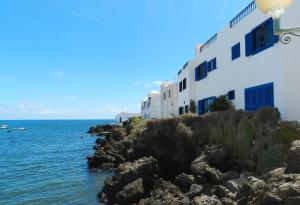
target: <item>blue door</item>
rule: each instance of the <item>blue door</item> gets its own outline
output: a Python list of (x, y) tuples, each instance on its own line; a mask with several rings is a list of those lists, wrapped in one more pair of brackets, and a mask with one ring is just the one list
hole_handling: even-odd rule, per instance
[(274, 83), (269, 83), (267, 84), (266, 84), (258, 86), (245, 89), (245, 110), (248, 111), (256, 111), (261, 108), (264, 107), (274, 107)]

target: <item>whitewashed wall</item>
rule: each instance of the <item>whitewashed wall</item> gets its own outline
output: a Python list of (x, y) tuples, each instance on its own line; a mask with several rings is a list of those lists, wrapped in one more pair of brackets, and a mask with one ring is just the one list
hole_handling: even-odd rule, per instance
[[(259, 11), (255, 10), (231, 29), (229, 24), (222, 30), (218, 34), (217, 40), (208, 47), (202, 53), (198, 50), (196, 54), (196, 66), (205, 61), (208, 61), (216, 57), (217, 59), (217, 69), (209, 73), (207, 78), (196, 82), (195, 97), (198, 100), (213, 96), (219, 96), (225, 94), (231, 90), (235, 90), (235, 99), (233, 103), (237, 109), (245, 109), (245, 101), (244, 90), (247, 88), (272, 82), (274, 82), (274, 95), (275, 107), (278, 107), (284, 119), (295, 120), (300, 120), (300, 110), (297, 105), (300, 105), (300, 98), (297, 94), (300, 87), (300, 39), (295, 37), (290, 45), (284, 45), (279, 42), (272, 47), (250, 57), (245, 57), (245, 35), (270, 17), (265, 15)], [(293, 26), (300, 25), (300, 1), (295, 1), (294, 5), (286, 12), (283, 25), (288, 25)], [(233, 61), (231, 58), (231, 48), (240, 41), (241, 49), (241, 57)], [(181, 105), (181, 101), (187, 98), (179, 95), (180, 101), (179, 106)], [(196, 75), (192, 72), (191, 76)]]

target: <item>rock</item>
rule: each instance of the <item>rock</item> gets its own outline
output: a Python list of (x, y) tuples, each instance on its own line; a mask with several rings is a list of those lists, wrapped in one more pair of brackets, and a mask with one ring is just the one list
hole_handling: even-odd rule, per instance
[(300, 196), (300, 181), (295, 181), (297, 182), (288, 182), (283, 184), (278, 187), (277, 192), (279, 197), (283, 200), (284, 200), (290, 197), (296, 197)]
[(138, 204), (141, 205), (186, 205), (190, 204), (189, 198), (182, 194), (182, 193), (178, 187), (170, 182), (159, 179), (156, 183), (153, 189), (149, 198), (141, 200)]
[(214, 168), (209, 167), (204, 171), (203, 175), (207, 177), (209, 181), (213, 182), (214, 183), (220, 183), (223, 179), (223, 174), (218, 170)]
[(188, 193), (186, 194), (190, 197), (188, 198), (192, 198), (190, 199), (194, 198), (196, 196), (200, 196), (203, 190), (203, 187), (201, 185), (193, 184), (192, 184)]
[(223, 205), (238, 205), (238, 203), (228, 198), (222, 198), (221, 201)]
[(122, 191), (121, 191), (116, 195), (116, 199), (115, 201), (117, 204), (124, 205), (135, 203), (139, 201), (143, 195), (144, 193), (143, 183), (143, 179), (140, 178), (135, 181), (125, 186)]
[(219, 198), (223, 198), (227, 196), (230, 192), (227, 188), (222, 185), (220, 185), (213, 187), (213, 188), (211, 192)]
[(297, 141), (292, 142), (292, 145), (286, 157), (287, 168), (287, 172), (292, 173), (299, 173), (300, 171), (300, 140), (295, 140)]
[(281, 180), (285, 172), (286, 168), (282, 167), (284, 168), (278, 168), (272, 171), (271, 171), (268, 173), (269, 181), (277, 181)]
[(248, 179), (249, 183), (254, 190), (260, 190), (264, 188), (266, 184), (265, 183), (263, 180), (253, 177), (248, 177)]
[(193, 174), (202, 174), (206, 169), (206, 168), (210, 167), (206, 161), (206, 157), (205, 155), (201, 155), (201, 156), (195, 159), (191, 164), (191, 170)]
[(103, 188), (103, 192), (105, 193), (107, 197), (110, 202), (113, 202), (117, 193), (121, 191), (125, 186), (131, 183), (140, 178), (143, 180), (143, 185), (145, 192), (146, 192), (150, 191), (153, 185), (153, 181), (154, 177), (157, 172), (157, 161), (152, 157), (148, 157), (150, 158), (145, 157), (135, 161), (131, 163), (132, 162), (127, 162), (122, 164), (118, 167), (116, 171), (116, 175), (113, 178), (106, 180)]
[(284, 205), (299, 205), (300, 203), (300, 196), (296, 197), (291, 197), (287, 198), (287, 199), (284, 203)]
[(270, 192), (266, 192), (264, 193), (263, 193), (261, 197), (259, 197), (258, 201), (257, 199), (257, 204), (262, 205), (280, 205), (282, 201), (280, 197)]
[(231, 180), (230, 180), (226, 182), (226, 185), (229, 190), (230, 191), (234, 193), (238, 192), (239, 188), (237, 183)]
[(283, 179), (284, 181), (289, 182), (300, 181), (300, 174), (285, 174), (284, 176), (283, 174)]
[(175, 182), (174, 183), (180, 188), (182, 189), (180, 190), (189, 190), (192, 184), (194, 183), (195, 179), (193, 175), (187, 175), (184, 173), (182, 174), (181, 174), (175, 178)]
[(194, 197), (193, 202), (192, 200), (192, 205), (222, 205), (222, 203), (216, 196), (212, 196), (202, 195), (200, 196)]

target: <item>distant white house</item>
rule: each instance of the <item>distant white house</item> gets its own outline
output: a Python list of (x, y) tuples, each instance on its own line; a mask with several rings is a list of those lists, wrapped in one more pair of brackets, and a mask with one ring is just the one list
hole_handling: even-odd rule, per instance
[(148, 94), (148, 95), (141, 103), (141, 116), (145, 119), (159, 119), (161, 118), (161, 114), (160, 93), (156, 91), (152, 91), (152, 92)]
[(194, 72), (195, 66), (195, 61), (193, 60), (188, 60), (184, 65), (179, 71), (178, 74), (178, 78), (177, 82), (178, 86), (177, 92), (178, 90), (178, 114), (181, 115), (187, 113), (189, 113), (190, 109), (190, 102), (191, 100), (195, 100), (195, 85), (196, 83), (194, 79), (195, 71)]
[(164, 81), (160, 88), (161, 96), (160, 95), (161, 104), (161, 118), (169, 118), (173, 117), (178, 116), (178, 86), (177, 82), (168, 81)]
[(123, 123), (123, 122), (128, 120), (133, 117), (139, 117), (142, 115), (139, 113), (131, 113), (121, 112), (123, 113), (119, 113), (115, 118), (117, 123)]

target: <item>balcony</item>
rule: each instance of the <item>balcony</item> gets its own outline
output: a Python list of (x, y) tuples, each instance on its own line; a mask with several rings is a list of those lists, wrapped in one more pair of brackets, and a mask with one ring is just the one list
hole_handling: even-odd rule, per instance
[(241, 21), (247, 16), (251, 13), (256, 9), (256, 4), (254, 0), (253, 2), (252, 2), (243, 10), (235, 17), (230, 21), (230, 28), (232, 28)]

